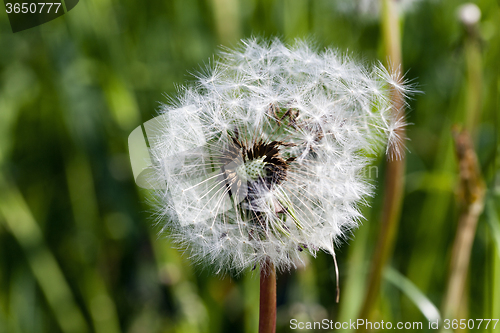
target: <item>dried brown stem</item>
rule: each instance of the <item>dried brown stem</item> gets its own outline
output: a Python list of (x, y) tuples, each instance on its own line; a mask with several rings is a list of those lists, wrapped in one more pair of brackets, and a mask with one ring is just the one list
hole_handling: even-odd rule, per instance
[(478, 221), (484, 207), (485, 185), (481, 176), (476, 154), (469, 133), (465, 130), (460, 130), (455, 126), (453, 130), (453, 135), (455, 142), (455, 148), (459, 166), (460, 181), (459, 190), (459, 199), (463, 208), (460, 215), (455, 239), (452, 251), (451, 264), (451, 268), (444, 300), (442, 306), (444, 318), (455, 319), (463, 300), (465, 285), (468, 273), (471, 251)]

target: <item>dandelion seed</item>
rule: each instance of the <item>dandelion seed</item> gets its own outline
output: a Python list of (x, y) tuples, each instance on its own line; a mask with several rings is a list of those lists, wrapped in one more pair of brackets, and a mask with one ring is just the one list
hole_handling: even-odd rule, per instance
[(391, 118), (390, 89), (397, 89), (407, 96), (413, 88), (404, 84), (379, 64), (371, 68), (358, 63), (332, 49), (317, 52), (308, 42), (300, 41), (290, 48), (277, 39), (268, 42), (251, 39), (243, 41), (237, 50), (224, 50), (212, 69), (206, 68), (198, 75), (195, 86), (181, 88), (175, 101), (162, 107), (155, 134), (149, 136), (150, 150), (155, 162), (150, 184), (165, 184), (164, 189), (157, 189), (158, 217), (174, 240), (189, 253), (194, 261), (206, 263), (217, 272), (240, 272), (246, 269), (255, 269), (257, 263), (270, 263), (280, 270), (287, 270), (301, 264), (304, 252), (315, 256), (318, 250), (326, 251), (335, 258), (335, 248), (357, 227), (362, 216), (357, 206), (371, 193), (371, 186), (363, 176), (363, 170), (369, 163), (371, 154), (384, 150), (384, 145), (400, 146), (397, 128), (405, 125), (404, 120)]

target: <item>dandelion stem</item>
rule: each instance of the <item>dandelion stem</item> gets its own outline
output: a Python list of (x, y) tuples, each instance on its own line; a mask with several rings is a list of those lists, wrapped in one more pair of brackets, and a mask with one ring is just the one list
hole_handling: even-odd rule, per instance
[(259, 321), (259, 333), (274, 333), (276, 328), (276, 274), (274, 265), (268, 257), (261, 265), (260, 278), (260, 298)]
[(466, 63), (467, 78), (466, 85), (465, 108), (465, 122), (464, 126), (473, 140), (477, 140), (477, 129), (481, 116), (483, 84), (481, 44), (481, 35), (480, 37), (478, 22), (468, 24), (464, 23), (467, 32), (464, 44), (464, 51)]
[[(447, 283), (447, 287), (442, 306), (442, 312), (445, 319), (452, 319), (467, 316), (467, 309), (464, 304), (466, 284), (470, 262), (471, 252), (479, 218), (483, 211), (486, 191), (480, 168), (474, 147), (473, 139), (477, 139), (477, 129), (481, 114), (482, 76), (480, 41), (478, 26), (478, 21), (470, 22), (462, 20), (467, 31), (467, 35), (465, 43), (465, 52), (468, 78), (467, 83), (465, 113), (465, 124), (462, 130), (456, 125), (452, 129), (459, 169), (459, 201), (461, 209), (451, 256), (450, 271)], [(471, 11), (470, 6), (461, 9)]]
[[(400, 157), (387, 161), (386, 168), (383, 209), (381, 219), (381, 225), (375, 252), (370, 273), (367, 292), (363, 304), (359, 318), (370, 319), (373, 307), (378, 298), (383, 271), (387, 262), (392, 255), (399, 222), (404, 186), (404, 173), (405, 167), (404, 154), (404, 147), (396, 145), (390, 147), (389, 156), (398, 156), (398, 150), (401, 154)], [(399, 22), (399, 18), (395, 7), (394, 0), (382, 0), (383, 9), (382, 14), (382, 24), (383, 38), (385, 45), (385, 53), (388, 58), (387, 67), (394, 73), (398, 73), (395, 77), (400, 80), (403, 76), (401, 74), (401, 42)], [(404, 117), (404, 98), (400, 92), (396, 89), (392, 89), (391, 98), (393, 117), (398, 120)], [(400, 144), (404, 143), (405, 135), (404, 126), (396, 129)]]

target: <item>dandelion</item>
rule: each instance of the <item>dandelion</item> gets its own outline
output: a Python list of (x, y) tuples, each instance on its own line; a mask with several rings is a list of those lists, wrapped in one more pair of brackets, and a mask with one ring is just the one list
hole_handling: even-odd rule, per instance
[(298, 41), (292, 46), (287, 46), (277, 39), (267, 42), (256, 39), (244, 40), (237, 50), (224, 50), (214, 65), (197, 74), (194, 84), (180, 88), (178, 97), (169, 104), (162, 106), (161, 111), (149, 133), (150, 151), (155, 161), (150, 183), (164, 185), (157, 192), (157, 213), (169, 234), (194, 260), (214, 268), (217, 273), (238, 272), (260, 266), (265, 278), (274, 272), (274, 267), (281, 271), (293, 268), (302, 263), (305, 252), (315, 256), (319, 250), (329, 252), (335, 260), (335, 249), (358, 225), (362, 217), (358, 208), (371, 193), (371, 185), (363, 176), (363, 170), (370, 162), (370, 157), (388, 145), (401, 146), (395, 133), (405, 122), (391, 116), (390, 90), (396, 89), (407, 95), (409, 88), (401, 84), (379, 64), (372, 68), (362, 65), (333, 49), (317, 50), (306, 41)]

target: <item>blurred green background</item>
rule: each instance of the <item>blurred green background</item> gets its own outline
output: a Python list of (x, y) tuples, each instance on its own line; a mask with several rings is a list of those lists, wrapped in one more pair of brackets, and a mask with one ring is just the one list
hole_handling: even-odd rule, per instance
[[(156, 115), (159, 102), (163, 102), (203, 64), (208, 64), (220, 45), (235, 46), (240, 38), (278, 36), (289, 42), (300, 36), (313, 39), (319, 47), (335, 46), (369, 62), (385, 60), (376, 5), (366, 1), (302, 0), (191, 0), (147, 1), (83, 0), (67, 14), (41, 26), (13, 34), (6, 13), (0, 14), (0, 333), (40, 332), (63, 333), (248, 332), (257, 332), (259, 283), (257, 272), (248, 272), (238, 277), (220, 277), (192, 265), (159, 234), (146, 201), (149, 193), (135, 186), (128, 156), (127, 137), (133, 129)], [(480, 22), (471, 31), (456, 17), (461, 0), (423, 1), (415, 2), (401, 13), (403, 63), (407, 78), (416, 81), (422, 93), (410, 100), (405, 198), (394, 253), (384, 276), (374, 315), (377, 320), (427, 322), (421, 310), (426, 305), (414, 292), (424, 295), (440, 309), (460, 210), (456, 196), (458, 172), (451, 133), (452, 123), (466, 123), (468, 105), (476, 103), (478, 117), (474, 137), (483, 176), (487, 186), (486, 205), (477, 227), (462, 313), (465, 318), (500, 318), (500, 164), (499, 157), (500, 95), (500, 1), (476, 1), (482, 13)], [(370, 206), (363, 209), (366, 219), (347, 244), (338, 250), (341, 286), (341, 304), (335, 304), (335, 272), (331, 256), (321, 253), (306, 268), (278, 276), (278, 332), (290, 332), (289, 320), (356, 320), (364, 296), (367, 274), (379, 230), (383, 186), (379, 186)], [(375, 184), (383, 184), (383, 159)]]

